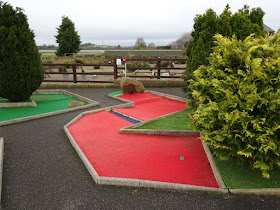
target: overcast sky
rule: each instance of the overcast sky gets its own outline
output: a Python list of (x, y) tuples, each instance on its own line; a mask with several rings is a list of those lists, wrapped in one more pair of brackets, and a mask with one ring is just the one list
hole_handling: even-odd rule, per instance
[(212, 0), (174, 0), (170, 1), (148, 0), (135, 1), (131, 0), (54, 0), (1, 0), (9, 3), (13, 6), (17, 6), (23, 8), (27, 16), (30, 27), (35, 33), (35, 38), (37, 45), (48, 44), (56, 44), (54, 36), (58, 33), (56, 29), (61, 23), (62, 15), (68, 16), (74, 23), (83, 44), (89, 42), (97, 44), (118, 45), (125, 46), (134, 44), (137, 37), (143, 37), (148, 45), (151, 41), (157, 45), (166, 44), (177, 39), (185, 32), (190, 32), (193, 27), (193, 20), (196, 14), (203, 14), (207, 9), (211, 8), (215, 10), (218, 15), (222, 12), (228, 2), (233, 13), (242, 8), (246, 3), (251, 8), (256, 7), (260, 7), (265, 11), (264, 23), (276, 31), (280, 26), (280, 0)]

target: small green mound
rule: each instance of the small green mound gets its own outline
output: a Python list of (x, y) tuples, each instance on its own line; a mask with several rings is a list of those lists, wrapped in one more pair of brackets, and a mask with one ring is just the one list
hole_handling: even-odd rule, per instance
[(177, 113), (173, 115), (168, 116), (164, 118), (152, 121), (145, 124), (134, 129), (147, 129), (166, 130), (194, 130), (194, 126), (192, 121), (188, 116), (191, 112), (195, 110), (194, 108), (190, 108)]

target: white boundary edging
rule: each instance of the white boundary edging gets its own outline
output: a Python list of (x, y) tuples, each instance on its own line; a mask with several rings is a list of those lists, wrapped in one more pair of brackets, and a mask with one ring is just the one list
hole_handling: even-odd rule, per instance
[(95, 101), (78, 95), (65, 90), (37, 90), (32, 94), (65, 94), (73, 97), (88, 103), (87, 105), (80, 106), (66, 109), (52, 112), (41, 114), (36, 115), (27, 117), (19, 118), (11, 120), (5, 121), (0, 122), (0, 126), (12, 124), (22, 122), (28, 121), (30, 120), (42, 118), (51, 116), (64, 113), (73, 111), (87, 108), (92, 107), (99, 105), (99, 103)]
[[(134, 187), (143, 187), (161, 189), (171, 190), (186, 191), (200, 191), (220, 193), (246, 194), (265, 195), (280, 195), (280, 189), (277, 188), (273, 189), (227, 189), (217, 168), (210, 150), (206, 144), (201, 138), (202, 145), (210, 164), (212, 170), (219, 187), (220, 188), (215, 188), (182, 184), (170, 183), (164, 182), (134, 179), (119, 178), (111, 177), (100, 177), (96, 171), (73, 138), (71, 134), (67, 128), (78, 120), (83, 116), (87, 114), (90, 114), (102, 111), (112, 111), (113, 108), (125, 108), (134, 107), (135, 103), (130, 101), (123, 99), (117, 97), (123, 94), (113, 96), (109, 95), (107, 96), (127, 103), (124, 104), (103, 108), (91, 111), (84, 112), (72, 120), (64, 126), (64, 130), (70, 141), (73, 146), (84, 163), (89, 172), (93, 178), (96, 184), (103, 185), (127, 186)], [(166, 97), (167, 98), (187, 102), (187, 99), (160, 93), (153, 91), (149, 91), (153, 94)], [(137, 127), (149, 121), (144, 121), (132, 126), (130, 126), (120, 130), (126, 132), (126, 130), (133, 130), (128, 128)], [(171, 115), (178, 112), (173, 113), (150, 120), (151, 121)], [(201, 132), (191, 135), (198, 135), (202, 136)], [(183, 131), (189, 136), (189, 131)], [(156, 134), (149, 134), (152, 135), (161, 135), (158, 133)], [(162, 135), (167, 135), (167, 132)], [(177, 132), (179, 131), (170, 131), (172, 132)]]
[(201, 142), (204, 149), (206, 155), (210, 164), (212, 170), (215, 178), (219, 187), (219, 188), (226, 189), (227, 189), (225, 184), (219, 172), (215, 162), (213, 158), (212, 154), (208, 146), (201, 138), (202, 135), (200, 135)]
[(13, 107), (36, 107), (37, 105), (35, 101), (33, 100), (30, 101), (32, 102), (18, 102), (4, 103), (0, 103), (0, 107), (2, 108)]
[(153, 94), (153, 95), (162, 96), (166, 98), (179, 101), (184, 102), (188, 102), (189, 100), (189, 99), (184, 98), (168, 94), (158, 92), (154, 91), (147, 91), (149, 92)]

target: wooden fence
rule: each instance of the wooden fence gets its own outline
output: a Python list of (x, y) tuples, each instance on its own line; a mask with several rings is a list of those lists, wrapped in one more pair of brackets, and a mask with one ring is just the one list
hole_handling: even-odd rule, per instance
[[(43, 64), (44, 69), (45, 69), (44, 73), (45, 77), (44, 82), (69, 82), (76, 83), (80, 82), (105, 83), (113, 83), (113, 81), (107, 80), (94, 80), (78, 79), (78, 75), (90, 75), (94, 76), (101, 75), (114, 75), (114, 72), (95, 71), (93, 72), (77, 72), (77, 68), (88, 67), (95, 67), (108, 66), (113, 68), (114, 66), (114, 64), (79, 64), (75, 63), (71, 64), (61, 64), (57, 63), (59, 64)], [(73, 75), (73, 79), (65, 80), (60, 80), (48, 79), (48, 76), (50, 79), (50, 75)], [(54, 67), (60, 67), (63, 66), (70, 67), (70, 72), (62, 72), (52, 71), (56, 68)]]
[[(85, 83), (85, 82), (92, 83), (113, 83), (113, 79), (117, 79), (124, 76), (121, 70), (124, 70), (124, 64), (120, 65), (117, 65), (116, 58), (113, 64), (80, 64), (76, 63), (70, 64), (43, 64), (44, 69), (45, 69), (44, 73), (45, 77), (44, 82), (67, 82), (76, 83), (80, 82)], [(136, 69), (144, 70), (148, 70), (145, 75), (136, 75), (130, 74), (129, 77), (142, 78), (149, 78), (153, 79), (154, 78), (158, 79), (165, 78), (180, 78), (186, 67), (178, 67), (172, 66), (166, 67), (162, 67), (162, 62), (168, 62), (171, 64), (174, 62), (182, 62), (186, 61), (186, 59), (150, 58), (145, 58), (141, 59), (137, 58), (128, 58), (126, 60), (127, 64), (132, 62), (146, 62), (153, 63), (155, 67), (130, 67), (126, 70), (138, 70)], [(82, 72), (81, 69), (84, 67), (108, 67), (112, 70), (102, 71), (102, 70)], [(99, 80), (95, 79), (84, 79), (85, 77), (84, 75), (96, 77), (100, 75), (107, 76), (111, 76), (111, 79), (103, 79)], [(68, 75), (68, 78), (71, 74), (71, 78), (67, 80), (57, 79), (53, 79), (51, 75)], [(58, 72), (58, 68), (62, 66), (68, 67), (68, 72)], [(182, 73), (176, 75), (172, 72), (178, 71), (178, 70)], [(168, 71), (168, 75), (164, 72), (166, 74), (163, 74), (163, 71)], [(79, 75), (83, 75), (82, 79)]]
[[(155, 78), (159, 79), (164, 78), (181, 78), (181, 76), (170, 76), (172, 75), (167, 76), (163, 76), (162, 74), (162, 70), (166, 70), (172, 74), (172, 72), (179, 70), (183, 73), (186, 68), (186, 66), (182, 67), (161, 67), (161, 63), (164, 61), (173, 63), (174, 62), (185, 62), (186, 60), (187, 59), (182, 59), (156, 58), (145, 58), (141, 59), (137, 58), (136, 59), (130, 58), (125, 60), (127, 64), (130, 62), (143, 62), (156, 63), (155, 67), (128, 67), (127, 70), (135, 70), (139, 69), (144, 70), (156, 70), (155, 75), (129, 75), (129, 77), (148, 78)], [(118, 69), (124, 69), (124, 67), (122, 66), (120, 67), (116, 65), (116, 61), (114, 65), (115, 71), (114, 69), (115, 74), (115, 78), (122, 77), (122, 76), (118, 74)]]

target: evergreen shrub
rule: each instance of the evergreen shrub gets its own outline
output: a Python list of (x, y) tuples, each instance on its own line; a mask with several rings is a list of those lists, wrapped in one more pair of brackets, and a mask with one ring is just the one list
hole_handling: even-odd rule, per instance
[(216, 45), (213, 49), (213, 53), (209, 57), (209, 66), (201, 66), (193, 72), (197, 80), (190, 80), (190, 86), (194, 100), (198, 103), (198, 107), (192, 116), (196, 128), (204, 133), (203, 138), (215, 154), (222, 159), (226, 159), (231, 157), (243, 163), (251, 164), (252, 168), (261, 170), (263, 176), (269, 179), (269, 172), (273, 167), (280, 166), (280, 60), (280, 30), (278, 33), (272, 36), (260, 37), (256, 38), (252, 35), (248, 37), (243, 41), (239, 40), (235, 37), (231, 38), (225, 38), (221, 35), (214, 35)]
[(60, 66), (58, 69), (59, 72), (62, 73), (67, 73), (67, 67), (65, 66)]
[(157, 49), (171, 49), (171, 46), (169, 45), (167, 46), (157, 46), (156, 50)]
[(63, 16), (61, 25), (57, 28), (58, 32), (59, 33), (55, 36), (56, 40), (56, 41), (59, 45), (57, 50), (56, 53), (57, 56), (65, 56), (63, 55), (69, 56), (78, 53), (80, 50), (80, 43), (81, 45), (80, 37), (75, 29), (75, 26), (73, 22), (67, 17)]
[(38, 87), (39, 87), (43, 80), (43, 70), (39, 53), (34, 40), (34, 35), (33, 31), (29, 29), (29, 27), (26, 16), (20, 8), (13, 9), (11, 5), (0, 1), (0, 97), (6, 98), (13, 102), (26, 101)]
[(162, 62), (160, 63), (160, 67), (165, 68), (167, 68), (169, 66), (169, 62), (167, 61)]
[(129, 72), (133, 72), (136, 70), (134, 69), (128, 69), (131, 68), (139, 68), (139, 69), (144, 67), (145, 68), (151, 67), (149, 66), (151, 65), (147, 62), (133, 62), (131, 63), (127, 63), (127, 69)]
[[(232, 37), (234, 34), (238, 40), (244, 40), (248, 36), (253, 33), (259, 36), (264, 36), (265, 34), (263, 28), (263, 19), (264, 13), (261, 8), (254, 8), (250, 10), (248, 5), (246, 5), (236, 13), (232, 14), (229, 5), (226, 5), (224, 11), (218, 16), (213, 9), (208, 9), (205, 13), (201, 15), (197, 15), (194, 20), (194, 29), (191, 34), (193, 40), (190, 42), (186, 51), (186, 55), (188, 56), (186, 70), (183, 77), (186, 83), (186, 84), (183, 88), (183, 92), (189, 92), (189, 79), (195, 79), (193, 73), (199, 66), (204, 65), (208, 65), (209, 61), (208, 56), (213, 52), (212, 49), (214, 46), (214, 40), (213, 36), (216, 34), (220, 34), (227, 37)], [(192, 97), (191, 93), (189, 96)]]
[(75, 59), (75, 61), (74, 62), (78, 64), (85, 64), (85, 62), (84, 61), (79, 59)]

